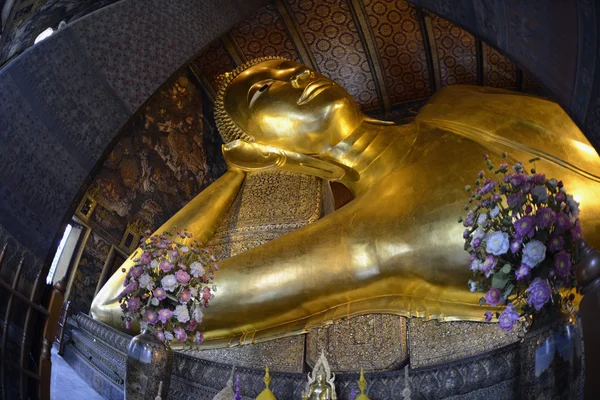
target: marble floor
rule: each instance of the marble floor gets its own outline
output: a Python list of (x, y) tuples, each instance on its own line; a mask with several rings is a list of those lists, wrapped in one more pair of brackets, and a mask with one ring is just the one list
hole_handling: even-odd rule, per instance
[(71, 400), (75, 399), (96, 400), (103, 400), (104, 398), (93, 389), (76, 371), (71, 368), (69, 364), (58, 355), (56, 348), (53, 348), (51, 358), (52, 363), (51, 386), (51, 400)]

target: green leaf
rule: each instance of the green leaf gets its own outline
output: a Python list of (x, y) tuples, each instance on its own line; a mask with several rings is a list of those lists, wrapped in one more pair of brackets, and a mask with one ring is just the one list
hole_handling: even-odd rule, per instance
[(479, 305), (483, 305), (487, 302), (486, 301), (485, 297), (481, 297), (479, 303), (481, 304)]
[(492, 278), (492, 287), (495, 288), (503, 289), (505, 287), (509, 280), (509, 276), (506, 274), (500, 271), (495, 273)]
[(511, 294), (515, 287), (515, 285), (511, 283), (509, 284), (508, 284), (505, 290), (503, 295), (504, 299), (508, 299), (508, 298)]
[(507, 263), (502, 267), (501, 272), (505, 274), (509, 274), (511, 272), (512, 268), (512, 266), (511, 265)]

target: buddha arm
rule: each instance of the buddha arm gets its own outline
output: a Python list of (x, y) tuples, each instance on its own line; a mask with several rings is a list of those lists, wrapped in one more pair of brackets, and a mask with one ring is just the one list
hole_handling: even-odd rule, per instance
[(338, 165), (303, 154), (286, 150), (271, 146), (258, 143), (252, 143), (241, 140), (236, 140), (227, 144), (223, 145), (223, 152), (225, 159), (230, 167), (250, 172), (254, 172), (275, 169), (314, 176), (329, 180), (341, 180), (346, 174), (346, 170)]
[[(156, 235), (174, 228), (183, 229), (187, 228), (199, 241), (205, 242), (213, 236), (215, 230), (234, 200), (246, 174), (241, 171), (227, 171), (225, 174), (204, 190), (157, 230)], [(118, 301), (118, 296), (122, 289), (126, 273), (122, 272), (123, 267), (126, 272), (133, 264), (133, 259), (139, 256), (139, 248), (132, 254), (102, 288), (93, 300), (91, 310), (91, 317), (116, 327), (122, 328), (120, 308)]]

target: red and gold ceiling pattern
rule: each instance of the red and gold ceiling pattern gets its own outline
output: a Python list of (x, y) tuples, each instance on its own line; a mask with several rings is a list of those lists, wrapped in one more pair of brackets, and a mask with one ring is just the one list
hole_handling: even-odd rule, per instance
[(486, 57), (483, 61), (487, 63), (485, 70), (486, 71), (484, 85), (501, 88), (513, 88), (517, 87), (517, 67), (506, 57), (497, 50), (485, 44), (484, 46)]
[(286, 0), (290, 7), (313, 54), (320, 72), (339, 83), (366, 109), (371, 109), (379, 106), (379, 100), (375, 84), (365, 51), (346, 0), (328, 0), (324, 1), (312, 0)]
[(385, 75), (388, 95), (392, 103), (397, 103), (426, 98), (432, 94), (428, 71), (425, 48), (422, 33), (420, 28), (416, 10), (403, 0), (390, 1), (386, 0), (365, 0), (364, 3), (382, 62)]
[(241, 22), (231, 30), (231, 35), (246, 60), (252, 59), (265, 56), (280, 56), (295, 60), (299, 60), (298, 55), (290, 38), (282, 23), (281, 18), (272, 4), (258, 10), (253, 16), (248, 19)]
[(439, 17), (431, 14), (431, 23), (435, 45), (435, 54), (438, 56), (434, 58), (433, 63), (437, 62), (440, 78), (440, 84), (442, 87), (450, 85), (463, 84), (468, 84), (473, 85), (477, 83), (477, 68), (475, 38), (470, 34), (450, 22)]
[(202, 52), (201, 56), (194, 60), (194, 64), (198, 69), (201, 76), (206, 79), (211, 88), (215, 88), (215, 78), (224, 72), (233, 70), (236, 65), (221, 40), (218, 40), (210, 45)]
[(404, 0), (276, 0), (234, 27), (217, 41), (206, 48), (191, 65), (209, 92), (215, 93), (214, 79), (218, 74), (228, 71), (247, 60), (262, 56), (277, 55), (303, 62), (339, 83), (356, 99), (365, 111), (371, 111), (394, 117), (394, 110), (405, 109), (426, 99), (442, 87), (457, 84), (479, 84), (502, 88), (521, 89), (537, 86), (529, 74), (520, 71), (510, 60), (463, 29), (444, 19), (414, 7)]

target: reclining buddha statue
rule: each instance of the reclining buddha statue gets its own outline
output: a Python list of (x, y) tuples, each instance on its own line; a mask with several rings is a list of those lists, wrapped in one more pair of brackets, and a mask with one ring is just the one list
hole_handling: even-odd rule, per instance
[[(584, 234), (591, 245), (600, 246), (600, 158), (577, 127), (557, 104), (543, 99), (488, 87), (454, 86), (441, 89), (409, 124), (399, 125), (365, 116), (353, 98), (335, 82), (299, 63), (274, 57), (252, 60), (224, 76), (215, 103), (215, 118), (224, 141), (223, 152), (229, 170), (163, 225), (158, 232), (176, 227), (189, 229), (195, 237), (211, 246), (217, 236), (222, 250), (232, 226), (246, 234), (247, 240), (220, 252), (215, 280), (218, 291), (204, 315), (205, 345), (214, 347), (267, 340), (297, 334), (337, 319), (363, 314), (382, 313), (447, 321), (483, 321), (485, 309), (478, 304), (481, 294), (469, 292), (468, 253), (463, 250), (462, 225), (457, 222), (468, 197), (463, 188), (474, 180), (483, 165), (482, 155), (499, 158), (504, 151), (512, 162), (538, 158), (536, 169), (564, 181), (567, 189), (580, 199)], [(120, 268), (94, 299), (91, 312), (94, 318), (123, 330), (118, 300), (125, 275)], [(332, 212), (327, 212), (321, 182), (337, 181), (353, 192), (354, 200)], [(297, 209), (316, 210), (308, 213), (301, 224), (282, 221), (281, 204)], [(238, 225), (255, 217), (260, 213), (262, 224), (242, 229)], [(132, 265), (136, 251), (124, 264), (125, 271)], [(271, 191), (285, 184), (289, 193)], [(301, 201), (296, 201), (306, 192), (314, 193)], [(279, 231), (270, 237), (266, 233)]]

